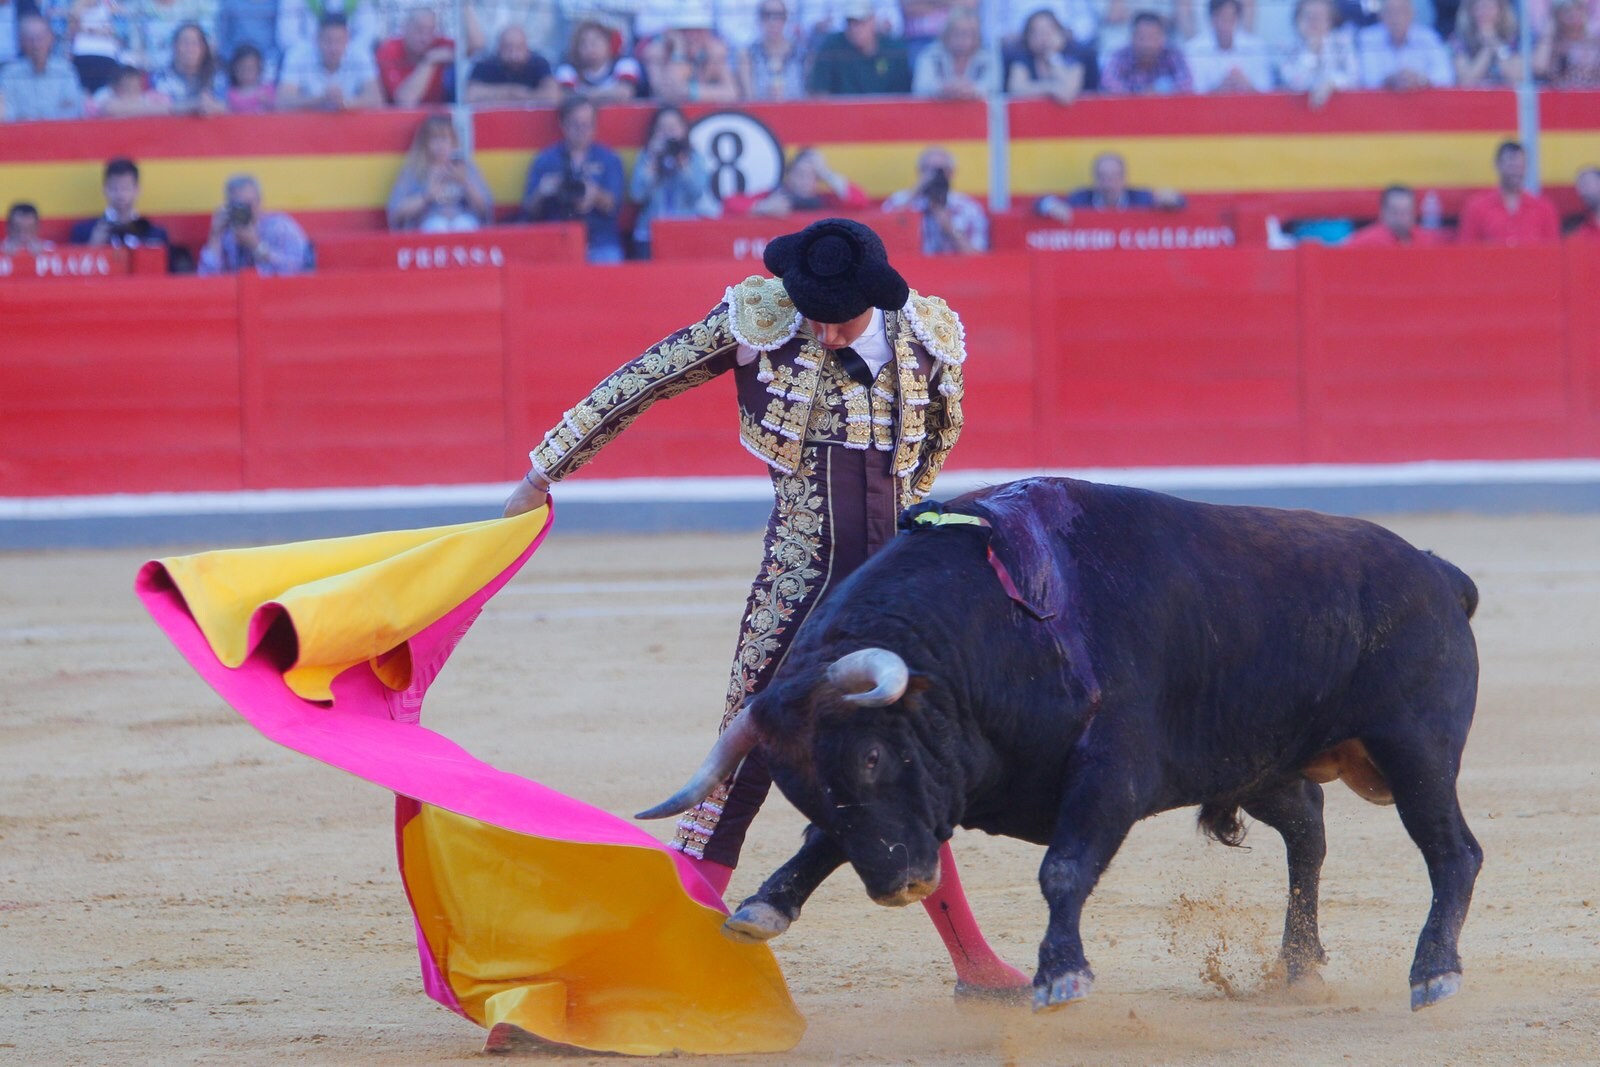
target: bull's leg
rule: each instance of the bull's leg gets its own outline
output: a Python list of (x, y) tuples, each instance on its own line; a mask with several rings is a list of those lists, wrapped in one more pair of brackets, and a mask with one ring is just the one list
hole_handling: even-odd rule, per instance
[(1455, 792), (1460, 750), (1437, 753), (1438, 740), (1430, 737), (1405, 744), (1365, 737), (1366, 747), (1391, 787), (1402, 823), (1424, 856), (1433, 889), (1433, 903), (1420, 936), (1410, 974), (1412, 1010), (1418, 1010), (1457, 993), (1462, 980), (1457, 940), (1467, 913), (1475, 881), (1482, 864), (1482, 850), (1466, 824)]
[(1320, 873), (1326, 851), (1323, 811), (1323, 792), (1320, 785), (1302, 778), (1298, 778), (1280, 789), (1253, 797), (1243, 804), (1244, 810), (1253, 817), (1278, 831), (1285, 842), (1289, 880), (1289, 894), (1281, 953), (1288, 981), (1294, 983), (1327, 959), (1318, 934), (1318, 904)]
[(1139, 815), (1137, 788), (1124, 773), (1111, 773), (1104, 764), (1076, 773), (1064, 795), (1057, 828), (1040, 870), (1040, 885), (1051, 915), (1039, 954), (1039, 968), (1034, 980), (1034, 1011), (1050, 1010), (1088, 996), (1093, 979), (1081, 942), (1080, 924), (1083, 905)]
[(736, 941), (745, 942), (765, 941), (783, 933), (799, 915), (804, 904), (825, 879), (845, 862), (846, 856), (833, 839), (813, 826), (807, 826), (801, 847), (796, 854), (769, 877), (723, 924), (723, 934)]

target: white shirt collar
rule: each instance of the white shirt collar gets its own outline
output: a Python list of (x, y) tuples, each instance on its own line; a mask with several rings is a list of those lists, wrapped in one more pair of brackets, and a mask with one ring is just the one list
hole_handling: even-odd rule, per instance
[(880, 309), (874, 308), (871, 320), (862, 335), (850, 346), (867, 365), (875, 377), (883, 367), (893, 359), (893, 354), (887, 339), (884, 312)]

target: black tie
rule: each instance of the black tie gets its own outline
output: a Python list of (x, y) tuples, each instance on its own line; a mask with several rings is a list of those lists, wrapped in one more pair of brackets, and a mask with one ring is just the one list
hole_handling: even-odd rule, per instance
[(840, 364), (850, 378), (864, 386), (871, 387), (875, 377), (865, 360), (851, 347), (847, 346), (833, 350)]

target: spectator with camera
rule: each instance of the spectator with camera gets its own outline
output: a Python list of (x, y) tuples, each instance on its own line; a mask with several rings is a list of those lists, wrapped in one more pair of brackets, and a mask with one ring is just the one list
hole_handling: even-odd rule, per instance
[(169, 245), (168, 231), (139, 214), (137, 204), (140, 191), (140, 178), (138, 166), (130, 159), (119, 157), (106, 162), (103, 174), (103, 194), (106, 204), (106, 211), (98, 218), (80, 221), (71, 228), (70, 242), (75, 245), (104, 246), (132, 248)]
[(71, 63), (53, 53), (55, 38), (48, 22), (37, 14), (21, 16), (18, 21), (18, 38), (21, 56), (0, 67), (0, 116), (9, 121), (31, 121), (76, 118), (84, 115), (85, 95), (76, 71)]
[(314, 41), (293, 46), (286, 55), (278, 84), (277, 102), (280, 109), (337, 111), (381, 106), (382, 99), (377, 70), (370, 51), (353, 43), (348, 22), (343, 15), (331, 14), (323, 18)]
[(9, 207), (6, 217), (6, 231), (4, 241), (0, 241), (0, 254), (13, 255), (24, 254), (35, 255), (53, 250), (55, 244), (39, 236), (39, 214), (35, 205), (29, 202), (16, 202)]
[(374, 57), (385, 99), (394, 106), (407, 107), (447, 103), (452, 87), (446, 87), (446, 72), (452, 68), (455, 56), (454, 41), (438, 33), (438, 16), (432, 8), (412, 9), (405, 18), (401, 35), (382, 41), (375, 50)]
[(415, 231), (431, 233), (474, 231), (493, 222), (493, 201), (491, 192), (477, 167), (466, 157), (450, 116), (440, 114), (427, 117), (419, 126), (387, 204), (387, 218), (390, 231)]
[(1145, 210), (1181, 210), (1186, 204), (1184, 197), (1174, 190), (1131, 187), (1127, 185), (1127, 163), (1119, 153), (1102, 153), (1092, 161), (1093, 186), (1079, 188), (1066, 196), (1046, 195), (1035, 204), (1035, 213), (1062, 223), (1071, 223), (1075, 209), (1102, 211)]
[(596, 142), (597, 107), (589, 98), (574, 95), (563, 101), (557, 113), (563, 140), (540, 153), (532, 162), (526, 181), (523, 200), (523, 212), (530, 221), (582, 220), (585, 224), (588, 262), (594, 263), (618, 263), (624, 259), (618, 217), (624, 186), (623, 166), (615, 151)]
[(988, 220), (983, 208), (974, 198), (953, 189), (951, 184), (955, 169), (955, 158), (946, 148), (931, 145), (920, 154), (917, 165), (919, 183), (917, 187), (892, 193), (883, 203), (882, 209), (887, 212), (915, 212), (921, 215), (922, 252), (926, 255), (969, 254), (988, 251)]
[(548, 61), (530, 48), (525, 30), (520, 25), (510, 24), (501, 29), (494, 52), (472, 66), (464, 98), (470, 104), (519, 103), (555, 104), (560, 98), (561, 90)]
[(213, 214), (209, 236), (199, 256), (198, 273), (202, 275), (228, 274), (252, 269), (263, 275), (283, 275), (299, 273), (307, 267), (308, 241), (302, 228), (288, 214), (261, 211), (262, 196), (259, 181), (253, 175), (241, 174), (229, 178), (225, 184), (225, 201)]
[(688, 140), (689, 125), (681, 110), (671, 105), (660, 108), (652, 117), (644, 146), (636, 161), (629, 189), (629, 199), (639, 207), (633, 234), (633, 254), (638, 259), (650, 259), (651, 224), (658, 218), (719, 217), (722, 207), (711, 191), (709, 173), (704, 161)]

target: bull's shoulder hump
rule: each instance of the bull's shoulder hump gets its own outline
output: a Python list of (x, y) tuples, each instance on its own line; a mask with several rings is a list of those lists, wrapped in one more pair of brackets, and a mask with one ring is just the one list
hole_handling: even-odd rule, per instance
[(758, 275), (752, 275), (728, 288), (726, 295), (727, 312), (731, 331), (738, 342), (758, 351), (771, 351), (788, 342), (800, 328), (800, 316), (780, 279)]
[(966, 358), (964, 326), (956, 312), (940, 297), (922, 295), (913, 289), (902, 312), (916, 337), (934, 358), (941, 363), (956, 365), (963, 364)]

